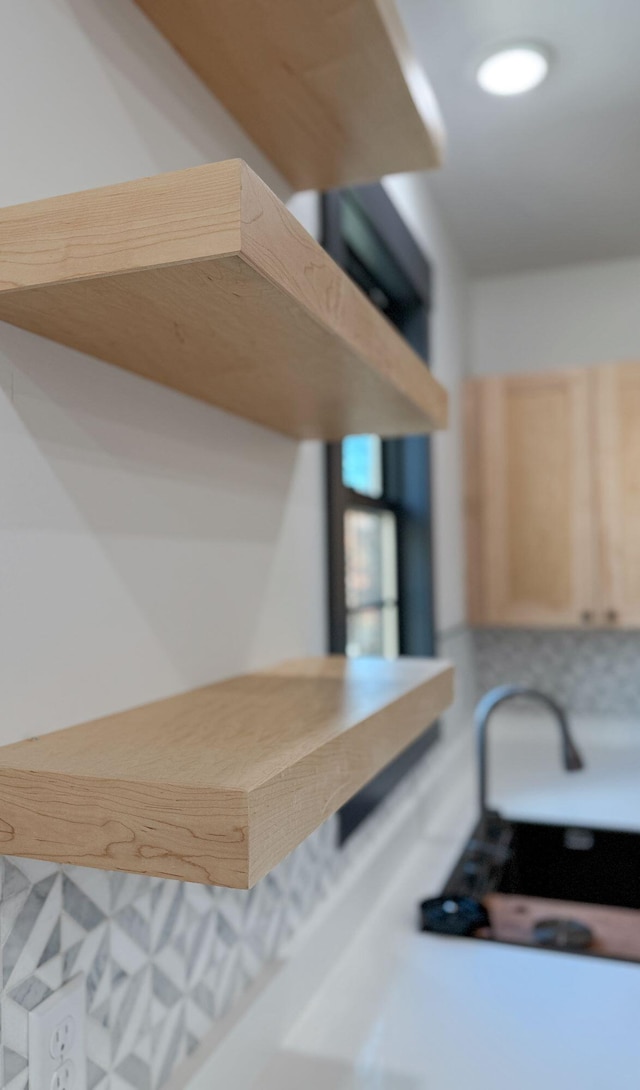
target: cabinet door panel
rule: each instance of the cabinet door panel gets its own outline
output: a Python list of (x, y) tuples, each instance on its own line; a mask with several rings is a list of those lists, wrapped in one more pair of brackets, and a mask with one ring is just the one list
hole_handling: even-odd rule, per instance
[(600, 569), (600, 614), (606, 623), (623, 627), (640, 627), (640, 363), (608, 364), (595, 370), (595, 401), (598, 424), (598, 444), (597, 448), (599, 529), (601, 562)]
[(593, 488), (590, 447), (592, 434), (588, 373), (580, 369), (556, 373), (488, 378), (470, 383), (468, 393), (467, 477), (470, 482), (467, 499), (470, 569), (469, 602), (472, 623), (500, 625), (581, 626), (592, 621), (594, 607)]

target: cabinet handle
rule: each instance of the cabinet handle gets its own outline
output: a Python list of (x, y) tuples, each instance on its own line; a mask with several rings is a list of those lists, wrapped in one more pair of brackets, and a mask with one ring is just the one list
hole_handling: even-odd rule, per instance
[(608, 609), (605, 615), (607, 622), (612, 623), (612, 624), (617, 622), (619, 618), (617, 610), (613, 609)]
[(581, 620), (583, 624), (589, 624), (593, 619), (593, 611), (589, 610), (584, 610), (581, 615)]

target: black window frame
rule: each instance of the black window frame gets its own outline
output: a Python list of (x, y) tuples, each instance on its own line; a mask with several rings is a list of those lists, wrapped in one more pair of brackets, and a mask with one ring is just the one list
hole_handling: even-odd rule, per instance
[[(342, 480), (342, 452), (340, 442), (327, 445), (328, 569), (329, 603), (329, 650), (334, 653), (345, 653), (347, 622), (345, 575), (344, 520), (346, 509), (389, 510), (396, 516), (398, 563), (399, 641), (402, 655), (435, 655), (436, 648), (433, 590), (431, 447), (429, 435), (382, 441), (385, 494), (378, 500), (346, 488)], [(432, 300), (432, 269), (382, 185), (376, 184), (326, 192), (322, 198), (323, 244), (336, 263), (363, 284), (345, 234), (345, 214), (354, 207), (365, 220), (371, 233), (373, 263), (366, 271), (376, 280), (375, 252), (386, 254), (401, 275), (406, 289), (402, 306), (387, 308), (387, 316), (395, 323), (428, 366), (429, 342), (429, 317)], [(439, 725), (426, 723), (425, 732), (340, 810), (340, 835), (343, 842), (396, 785), (439, 737)]]

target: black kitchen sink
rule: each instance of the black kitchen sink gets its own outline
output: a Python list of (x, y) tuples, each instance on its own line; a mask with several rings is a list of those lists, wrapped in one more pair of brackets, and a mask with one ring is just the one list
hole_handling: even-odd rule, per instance
[(512, 700), (534, 700), (552, 715), (560, 734), (562, 761), (567, 772), (578, 773), (586, 765), (573, 737), (566, 712), (552, 695), (519, 683), (492, 688), (477, 704), (474, 717), (478, 749), (478, 796), (480, 817), (439, 897), (424, 900), (420, 907), (420, 924), (423, 931), (640, 962), (640, 833), (588, 827), (509, 820), (488, 805), (487, 728), (495, 709)]
[(510, 822), (511, 837), (509, 851), (496, 887), (499, 892), (568, 901), (640, 909), (640, 834), (600, 829), (521, 822)]
[(586, 827), (509, 820), (489, 811), (471, 834), (439, 898), (431, 898), (421, 904), (421, 925), (423, 930), (519, 944), (640, 962), (640, 833)]

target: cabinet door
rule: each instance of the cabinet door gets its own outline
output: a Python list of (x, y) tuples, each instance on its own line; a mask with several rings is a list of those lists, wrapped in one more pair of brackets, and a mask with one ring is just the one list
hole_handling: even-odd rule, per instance
[(595, 606), (593, 491), (593, 429), (590, 417), (590, 383), (587, 371), (569, 370), (535, 375), (494, 377), (469, 382), (467, 392), (467, 498), (469, 573), (469, 611), (472, 624), (573, 627), (593, 623)]
[(600, 552), (600, 618), (611, 626), (640, 627), (640, 362), (599, 366), (594, 373), (594, 401), (598, 425), (597, 467)]

